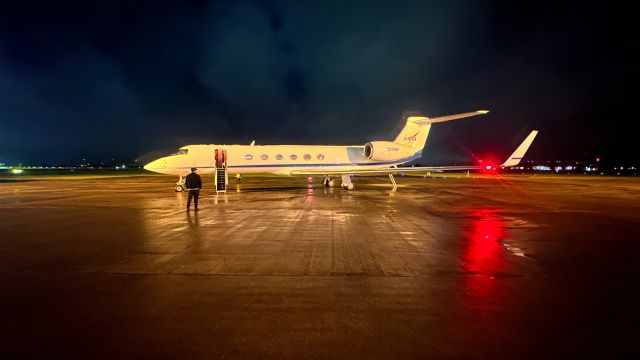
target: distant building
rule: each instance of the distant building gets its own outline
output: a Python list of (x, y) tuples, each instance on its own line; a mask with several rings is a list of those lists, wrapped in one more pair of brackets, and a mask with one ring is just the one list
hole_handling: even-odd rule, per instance
[(531, 168), (535, 171), (551, 171), (551, 167), (546, 165), (536, 165)]

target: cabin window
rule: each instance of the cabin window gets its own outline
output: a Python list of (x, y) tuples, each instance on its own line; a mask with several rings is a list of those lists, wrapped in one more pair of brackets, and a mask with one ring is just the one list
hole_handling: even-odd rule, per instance
[(309, 160), (311, 159), (311, 155), (310, 154), (306, 154), (303, 156), (304, 160)]
[(260, 156), (261, 160), (268, 160), (268, 155), (264, 154)]
[(322, 154), (318, 154), (317, 157), (318, 160), (322, 160), (324, 159), (324, 155)]
[(283, 155), (279, 154), (278, 154), (275, 156), (276, 160), (281, 160), (283, 159)]
[(293, 154), (291, 154), (290, 157), (291, 160), (295, 160), (297, 159), (297, 155)]
[(244, 157), (245, 160), (252, 160), (253, 158), (254, 157), (250, 154), (246, 154)]

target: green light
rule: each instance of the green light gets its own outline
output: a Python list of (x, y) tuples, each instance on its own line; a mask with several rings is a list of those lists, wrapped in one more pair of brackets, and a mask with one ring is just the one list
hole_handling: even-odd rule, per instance
[(16, 168), (12, 169), (9, 171), (13, 174), (19, 174), (23, 173), (23, 169), (19, 169)]

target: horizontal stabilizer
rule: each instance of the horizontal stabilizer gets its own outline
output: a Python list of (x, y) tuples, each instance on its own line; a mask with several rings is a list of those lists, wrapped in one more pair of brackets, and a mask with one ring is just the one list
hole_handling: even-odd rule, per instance
[(486, 110), (479, 110), (477, 111), (469, 112), (430, 118), (423, 116), (409, 116), (407, 120), (410, 122), (420, 125), (424, 125), (448, 121), (458, 119), (480, 115), (486, 114), (490, 111)]
[(513, 153), (501, 166), (506, 167), (515, 166), (519, 164), (521, 160), (524, 156), (527, 151), (538, 133), (539, 131), (533, 130), (527, 137)]

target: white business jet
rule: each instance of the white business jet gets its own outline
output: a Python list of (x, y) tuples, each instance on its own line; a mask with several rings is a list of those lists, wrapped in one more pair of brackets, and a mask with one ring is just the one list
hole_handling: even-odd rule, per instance
[[(175, 191), (184, 191), (184, 176), (194, 167), (204, 174), (214, 174), (216, 166), (216, 153), (225, 154), (226, 171), (233, 174), (260, 173), (271, 173), (285, 175), (323, 176), (323, 185), (333, 186), (332, 176), (340, 176), (342, 181), (341, 186), (350, 191), (354, 186), (351, 180), (351, 175), (388, 175), (395, 191), (397, 187), (393, 174), (422, 173), (484, 169), (491, 170), (493, 165), (472, 166), (397, 167), (403, 164), (420, 158), (432, 124), (479, 115), (486, 114), (486, 110), (470, 112), (433, 118), (413, 115), (406, 118), (406, 125), (393, 141), (372, 141), (364, 145), (344, 146), (290, 145), (255, 145), (255, 141), (248, 145), (190, 145), (180, 148), (177, 153), (155, 160), (145, 165), (144, 169), (159, 173), (179, 176)], [(517, 166), (538, 133), (534, 130), (505, 162), (500, 167)]]

